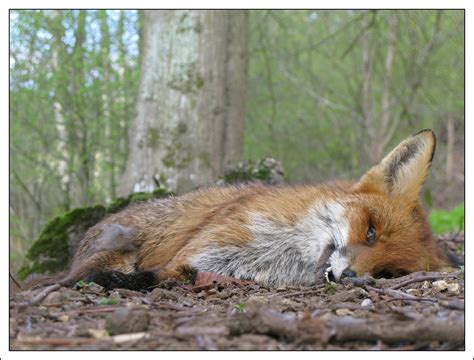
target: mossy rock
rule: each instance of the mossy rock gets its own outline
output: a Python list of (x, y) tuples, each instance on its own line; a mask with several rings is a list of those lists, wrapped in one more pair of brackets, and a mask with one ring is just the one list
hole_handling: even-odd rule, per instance
[(80, 240), (88, 228), (99, 222), (104, 217), (106, 210), (104, 206), (98, 205), (97, 206), (85, 208), (77, 208), (61, 216), (55, 218), (47, 224), (37, 240), (36, 240), (28, 251), (26, 257), (32, 263), (21, 268), (18, 275), (20, 279), (24, 279), (28, 275), (34, 273), (42, 273), (59, 271), (65, 269)]
[(55, 218), (47, 224), (37, 240), (33, 244), (26, 254), (26, 257), (29, 263), (21, 268), (18, 274), (19, 279), (24, 279), (29, 275), (35, 273), (53, 273), (66, 269), (86, 231), (91, 227), (99, 222), (108, 214), (115, 213), (119, 211), (130, 204), (157, 198), (163, 198), (173, 194), (164, 188), (159, 188), (151, 193), (140, 192), (132, 194), (125, 198), (118, 198), (110, 205), (107, 208), (101, 205), (83, 208), (76, 208), (61, 216)]
[(268, 184), (275, 185), (282, 184), (284, 180), (284, 173), (282, 165), (273, 158), (268, 157), (258, 162), (250, 161), (237, 163), (237, 166), (225, 170), (223, 177), (219, 180), (218, 184), (227, 184), (244, 183), (258, 181)]

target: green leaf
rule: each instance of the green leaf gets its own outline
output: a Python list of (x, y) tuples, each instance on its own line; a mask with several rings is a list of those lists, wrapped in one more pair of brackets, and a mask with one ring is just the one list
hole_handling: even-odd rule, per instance
[(118, 302), (116, 298), (101, 298), (98, 302), (99, 305), (116, 305)]

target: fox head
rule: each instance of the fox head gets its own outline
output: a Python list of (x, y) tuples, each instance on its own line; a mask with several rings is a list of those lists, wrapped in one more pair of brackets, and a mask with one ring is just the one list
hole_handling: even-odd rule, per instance
[(416, 271), (434, 271), (453, 265), (432, 235), (426, 214), (419, 201), (420, 190), (428, 174), (435, 149), (436, 141), (434, 133), (430, 130), (422, 130), (403, 141), (378, 164), (372, 167), (355, 185), (355, 189), (344, 205), (348, 219), (349, 227), (345, 246), (335, 249), (329, 260), (333, 275), (337, 279), (348, 274), (361, 275), (368, 272), (375, 276), (392, 277)]

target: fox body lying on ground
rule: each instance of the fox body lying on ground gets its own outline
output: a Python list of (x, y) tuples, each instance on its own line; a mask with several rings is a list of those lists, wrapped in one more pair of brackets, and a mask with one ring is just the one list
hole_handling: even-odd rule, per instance
[(435, 138), (432, 130), (424, 130), (406, 139), (357, 182), (338, 182), (314, 186), (267, 186), (259, 184), (207, 188), (181, 196), (135, 204), (116, 214), (111, 215), (87, 232), (74, 258), (71, 270), (62, 283), (70, 285), (80, 279), (94, 281), (106, 287), (146, 288), (165, 278), (183, 278), (189, 269), (243, 279), (249, 279), (266, 286), (291, 285), (314, 285), (320, 277), (321, 272), (330, 267), (333, 277), (337, 280), (344, 276), (366, 274), (395, 276), (415, 271), (439, 269), (450, 265), (449, 260), (433, 238), (419, 199), (419, 194), (428, 172), (435, 148)]

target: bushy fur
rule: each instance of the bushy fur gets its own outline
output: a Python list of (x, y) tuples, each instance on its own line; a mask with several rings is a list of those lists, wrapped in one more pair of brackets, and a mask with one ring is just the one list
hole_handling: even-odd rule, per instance
[[(104, 276), (103, 272), (118, 272), (139, 279), (136, 274), (141, 272), (154, 273), (154, 282), (171, 277), (183, 279), (183, 269), (214, 272), (221, 275), (254, 280), (268, 286), (289, 285), (312, 285), (321, 279), (321, 270), (330, 266), (335, 278), (339, 279), (346, 269), (361, 275), (365, 273), (398, 275), (419, 270), (435, 270), (451, 264), (433, 238), (419, 199), (420, 189), (426, 178), (435, 147), (435, 138), (432, 131), (425, 130), (407, 138), (357, 182), (336, 182), (322, 185), (290, 186), (267, 186), (260, 184), (206, 188), (178, 197), (154, 200), (133, 205), (118, 213), (111, 215), (88, 231), (75, 256), (69, 275), (63, 280), (63, 284), (70, 284), (93, 273), (101, 273), (94, 279), (110, 288), (111, 277)], [(367, 233), (370, 226), (376, 231), (376, 241), (368, 243)], [(137, 286), (147, 287), (153, 282), (145, 275), (143, 285)], [(120, 281), (112, 286), (127, 286), (126, 276)], [(114, 280), (122, 277), (115, 273)]]

